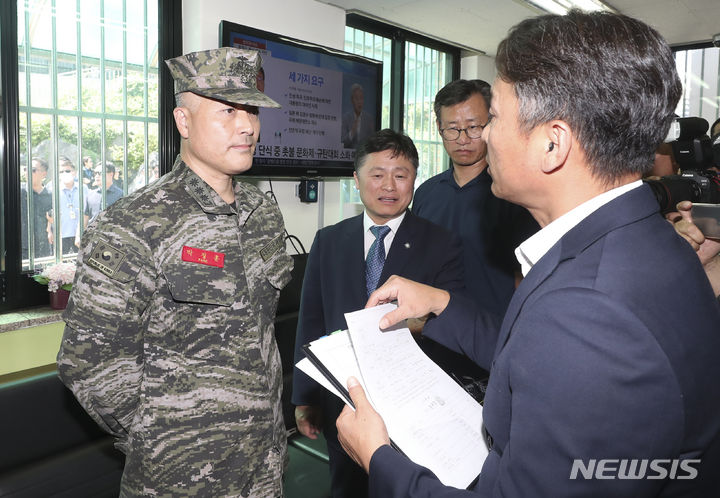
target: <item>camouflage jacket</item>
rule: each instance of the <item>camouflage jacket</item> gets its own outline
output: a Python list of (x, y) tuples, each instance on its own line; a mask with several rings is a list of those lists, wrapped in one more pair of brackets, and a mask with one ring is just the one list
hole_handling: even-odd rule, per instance
[(172, 171), (153, 184), (119, 201), (99, 216), (84, 235), (78, 260), (78, 270), (65, 317), (66, 326), (58, 359), (59, 375), (92, 417), (118, 440), (116, 444), (127, 456), (122, 485), (122, 495), (240, 495), (252, 485), (254, 473), (269, 450), (285, 455), (285, 434), (280, 403), (282, 383), (281, 367), (273, 326), (279, 291), (289, 280), (292, 261), (285, 251), (283, 219), (276, 204), (247, 183), (235, 182), (236, 210), (226, 202), (178, 158)]

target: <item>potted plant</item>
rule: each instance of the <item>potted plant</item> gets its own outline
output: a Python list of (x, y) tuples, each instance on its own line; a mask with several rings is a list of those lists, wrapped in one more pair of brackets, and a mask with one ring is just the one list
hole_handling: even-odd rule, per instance
[(54, 309), (64, 309), (67, 304), (75, 274), (76, 266), (74, 262), (63, 262), (56, 264), (47, 266), (39, 273), (33, 276), (34, 280), (44, 285), (48, 285), (48, 290), (50, 294), (50, 306)]

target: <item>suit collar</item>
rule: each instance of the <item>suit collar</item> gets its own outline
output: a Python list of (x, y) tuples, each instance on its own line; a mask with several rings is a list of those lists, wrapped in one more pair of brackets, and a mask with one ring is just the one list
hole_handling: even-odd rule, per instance
[(574, 258), (592, 244), (612, 231), (659, 213), (659, 205), (649, 186), (643, 185), (620, 196), (602, 206), (565, 234), (532, 268), (520, 284), (512, 298), (504, 318), (495, 353), (497, 355), (507, 341), (512, 327), (528, 297), (550, 276), (561, 262)]
[(397, 230), (385, 262), (379, 281), (381, 283), (385, 282), (392, 274), (401, 274), (406, 265), (410, 259), (409, 257), (414, 249), (414, 245), (418, 240), (417, 232), (418, 226), (418, 222), (417, 217), (407, 210), (403, 219)]
[(337, 251), (342, 251), (338, 258), (342, 261), (339, 266), (346, 274), (347, 290), (349, 302), (361, 303), (365, 303), (367, 299), (365, 270), (364, 245), (363, 213), (349, 219), (340, 225), (343, 230), (338, 239), (338, 243), (335, 247)]
[(527, 274), (532, 266), (556, 243), (567, 233), (598, 209), (612, 200), (633, 189), (641, 186), (640, 180), (609, 190), (598, 195), (577, 206), (550, 223), (521, 244), (514, 252), (522, 267), (523, 275)]

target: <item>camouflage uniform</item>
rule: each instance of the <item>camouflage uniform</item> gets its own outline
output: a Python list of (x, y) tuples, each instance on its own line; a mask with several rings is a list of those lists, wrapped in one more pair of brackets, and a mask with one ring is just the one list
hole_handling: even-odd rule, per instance
[[(227, 203), (178, 158), (172, 171), (153, 184), (121, 200), (100, 215), (84, 235), (75, 284), (64, 317), (66, 325), (57, 365), (62, 379), (97, 422), (117, 438), (116, 446), (127, 455), (121, 494), (125, 496), (215, 496), (280, 495), (282, 466), (286, 455), (285, 431), (281, 411), (281, 370), (273, 323), (280, 289), (289, 281), (292, 261), (285, 251), (282, 217), (277, 205), (248, 184), (234, 182), (237, 209)], [(270, 482), (272, 490), (253, 490), (253, 483), (260, 478)], [(268, 481), (268, 471), (278, 477)]]

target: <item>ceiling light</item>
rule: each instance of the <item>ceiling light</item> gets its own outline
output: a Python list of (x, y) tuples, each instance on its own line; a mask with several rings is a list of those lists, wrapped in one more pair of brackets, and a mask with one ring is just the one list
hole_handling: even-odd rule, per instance
[(617, 12), (613, 8), (604, 3), (599, 0), (524, 0), (528, 3), (549, 13), (563, 15), (567, 13), (570, 9), (575, 8), (588, 12), (597, 11)]

